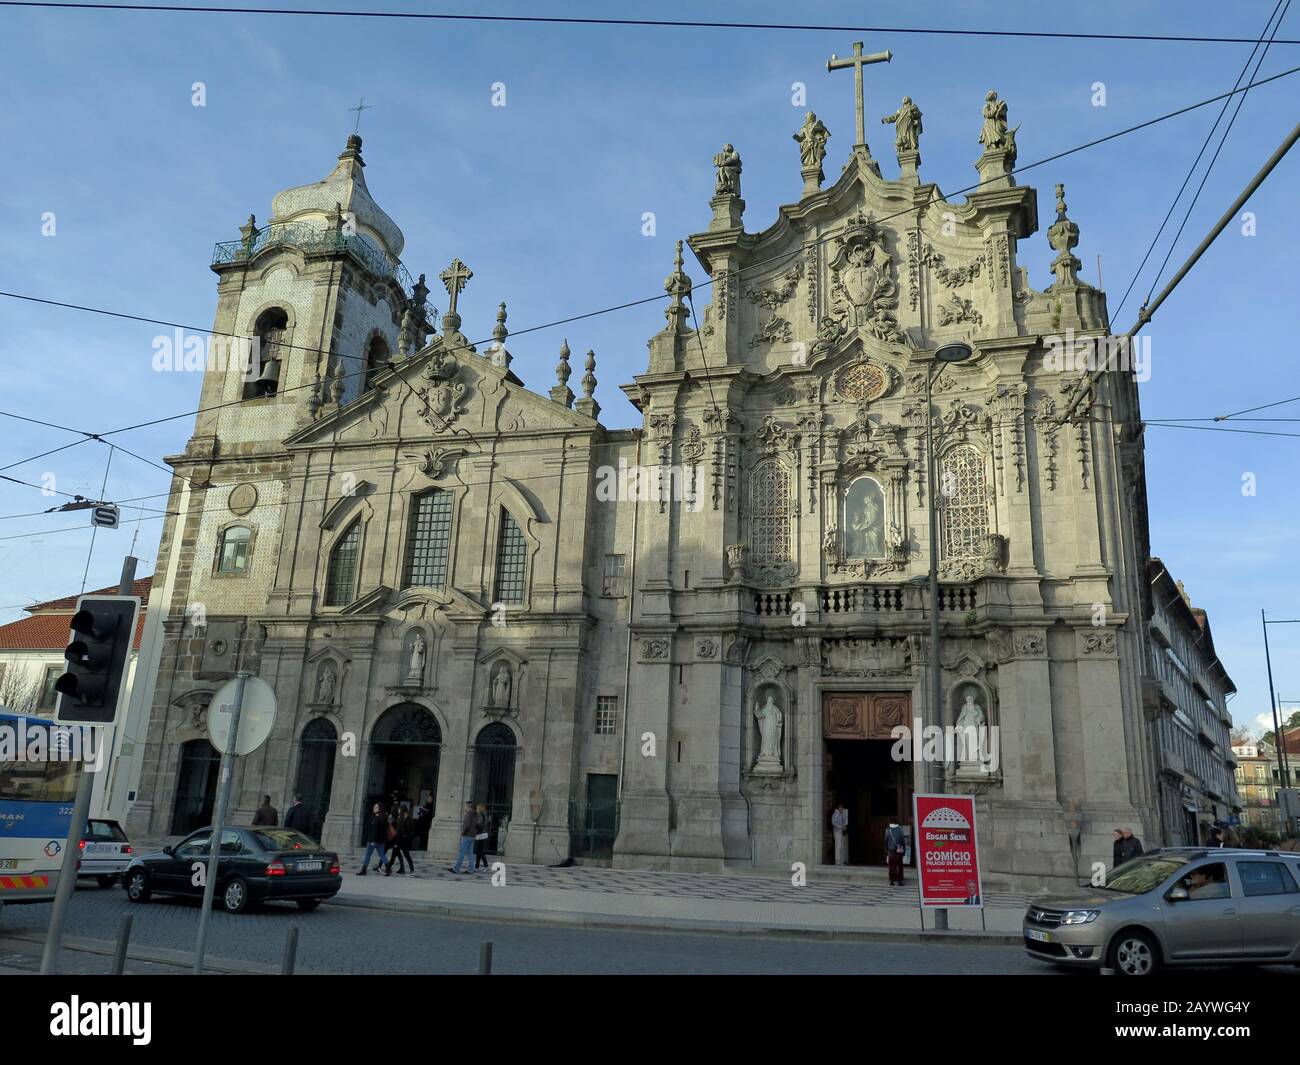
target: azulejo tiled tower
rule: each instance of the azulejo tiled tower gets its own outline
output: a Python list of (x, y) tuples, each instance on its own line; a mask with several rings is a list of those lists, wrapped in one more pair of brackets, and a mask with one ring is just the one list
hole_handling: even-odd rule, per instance
[[(995, 93), (984, 104), (977, 187), (959, 204), (920, 179), (921, 109), (908, 97), (892, 116), (900, 176), (888, 179), (866, 144), (860, 92), (857, 137), (834, 184), (823, 177), (829, 130), (810, 113), (798, 131), (797, 197), (761, 232), (745, 230), (741, 155), (732, 144), (718, 152), (709, 226), (686, 241), (704, 273), (690, 278), (681, 245), (667, 283), (666, 327), (649, 340), (649, 366), (622, 389), (644, 420), (640, 430), (608, 430), (599, 422), (594, 353), (584, 355), (577, 398), (566, 341), (548, 394), (529, 391), (512, 370), (504, 303), (483, 352), (463, 334), (456, 300), (474, 274), (458, 257), (440, 275), (449, 304), (437, 330), (426, 287), (401, 268), (402, 235), (367, 193), (355, 136), (328, 179), (276, 196), (271, 223), (217, 249), (218, 329), (261, 338), (255, 371), (209, 369), (194, 436), (182, 456), (155, 583), (168, 616), (136, 831), (181, 832), (210, 810), (213, 771), (200, 724), (210, 693), (238, 667), (257, 672), (275, 686), (281, 711), (272, 740), (238, 769), (236, 816), (303, 792), (327, 844), (356, 845), (369, 804), (392, 796), (429, 808), (430, 847), (454, 850), (462, 800), (486, 801), (494, 815), (492, 848), (510, 861), (550, 861), (571, 854), (624, 866), (703, 870), (828, 862), (832, 804), (849, 806), (851, 863), (882, 861), (884, 825), (910, 821), (910, 795), (934, 786), (977, 795), (984, 866), (995, 882), (1062, 885), (1107, 856), (1115, 823), (1152, 837), (1153, 767), (1142, 697), (1145, 502), (1135, 383), (1120, 372), (1091, 383), (1048, 357), (1056, 338), (1106, 335), (1105, 295), (1078, 278), (1078, 229), (1057, 186), (1052, 284), (1034, 290), (1016, 251), (1039, 228), (1036, 191), (1015, 182), (1016, 133)], [(896, 760), (895, 728), (981, 722), (988, 738), (925, 761)], [(928, 706), (930, 508), (938, 510), (942, 705)], [(934, 352), (954, 340), (970, 344), (974, 357), (940, 371)], [(926, 380), (932, 381), (936, 480), (928, 479)], [(610, 475), (653, 467), (663, 480)], [(671, 492), (626, 491), (652, 480)]]

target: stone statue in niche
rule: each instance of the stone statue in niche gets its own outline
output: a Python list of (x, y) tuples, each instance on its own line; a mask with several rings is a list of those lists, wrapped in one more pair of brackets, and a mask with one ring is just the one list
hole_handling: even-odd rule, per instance
[(846, 558), (863, 558), (870, 559), (883, 558), (885, 554), (885, 522), (883, 488), (872, 478), (863, 477), (853, 482), (845, 494), (843, 519), (844, 523), (843, 540)]
[(318, 683), (317, 702), (334, 705), (337, 688), (337, 676), (333, 666), (327, 665), (322, 668)]
[(418, 684), (422, 682), (424, 673), (427, 649), (427, 644), (422, 632), (417, 630), (410, 645), (410, 655), (407, 679), (407, 683)]
[(753, 767), (755, 773), (776, 773), (781, 771), (783, 767), (781, 759), (781, 740), (783, 724), (783, 714), (776, 702), (773, 690), (770, 687), (756, 697), (754, 713), (758, 728), (760, 743), (758, 756)]
[(492, 706), (504, 708), (510, 706), (510, 699), (512, 680), (509, 666), (502, 661), (494, 669), (491, 684)]
[(988, 762), (987, 735), (987, 717), (978, 702), (979, 690), (968, 686), (964, 692), (964, 701), (956, 719), (955, 736), (956, 760), (959, 768), (984, 770)]

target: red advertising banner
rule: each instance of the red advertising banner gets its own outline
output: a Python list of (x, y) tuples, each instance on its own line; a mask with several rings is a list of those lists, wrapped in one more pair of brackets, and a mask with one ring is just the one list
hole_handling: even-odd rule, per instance
[(977, 850), (975, 802), (973, 796), (915, 794), (913, 802), (917, 841), (917, 862), (921, 905), (933, 907), (982, 907), (983, 903)]

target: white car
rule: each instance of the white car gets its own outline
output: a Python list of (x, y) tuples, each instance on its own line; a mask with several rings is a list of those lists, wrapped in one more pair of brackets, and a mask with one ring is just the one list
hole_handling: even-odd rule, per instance
[(90, 819), (80, 845), (81, 851), (78, 863), (78, 877), (94, 877), (102, 888), (111, 887), (126, 869), (133, 858), (132, 848), (127, 837), (118, 822), (110, 820)]

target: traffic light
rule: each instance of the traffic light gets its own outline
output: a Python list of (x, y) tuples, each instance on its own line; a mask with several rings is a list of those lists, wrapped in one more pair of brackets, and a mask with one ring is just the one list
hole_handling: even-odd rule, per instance
[(78, 608), (70, 623), (73, 636), (65, 651), (69, 669), (55, 683), (55, 691), (60, 693), (55, 720), (69, 724), (110, 724), (115, 721), (119, 695), (125, 679), (141, 598), (132, 596), (83, 596), (78, 601)]

